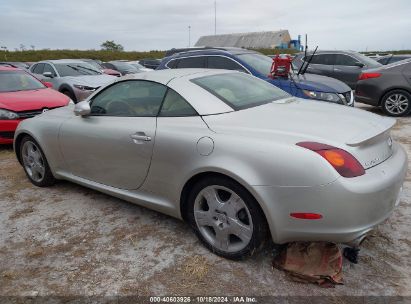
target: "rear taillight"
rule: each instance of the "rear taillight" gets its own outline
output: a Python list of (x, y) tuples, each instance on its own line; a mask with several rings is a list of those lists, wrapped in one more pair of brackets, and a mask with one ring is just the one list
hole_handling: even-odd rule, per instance
[(319, 143), (313, 142), (301, 142), (296, 144), (299, 146), (308, 149), (319, 154), (331, 164), (340, 175), (347, 178), (360, 176), (366, 173), (361, 164), (351, 154), (344, 150), (331, 146)]
[(377, 78), (381, 76), (381, 73), (370, 73), (364, 72), (366, 73), (361, 73), (358, 80), (364, 80), (373, 78)]

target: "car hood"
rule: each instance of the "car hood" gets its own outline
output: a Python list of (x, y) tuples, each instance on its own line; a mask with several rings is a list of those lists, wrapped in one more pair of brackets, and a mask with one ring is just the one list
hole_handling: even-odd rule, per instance
[(388, 140), (389, 130), (395, 123), (394, 119), (380, 116), (366, 111), (344, 106), (296, 98), (290, 98), (275, 102), (243, 110), (216, 115), (211, 115), (202, 117), (210, 129), (217, 133), (253, 138), (259, 138), (273, 142), (294, 145), (298, 142), (305, 141), (313, 141), (338, 147), (355, 154), (364, 166), (368, 167), (370, 159), (378, 158), (381, 162), (390, 156), (387, 146), (377, 151), (372, 151), (372, 146), (381, 140)]
[(69, 82), (69, 83), (88, 86), (96, 88), (107, 84), (116, 80), (117, 78), (118, 77), (102, 74), (104, 75), (93, 75), (77, 76), (75, 77), (71, 76), (63, 77), (65, 81)]
[(36, 110), (46, 108), (52, 108), (59, 107), (67, 105), (69, 101), (68, 97), (52, 89), (46, 88), (48, 89), (43, 89), (23, 91), (9, 92), (0, 93), (0, 108), (5, 109), (16, 112), (25, 111)]
[(296, 73), (292, 75), (293, 79), (301, 89), (312, 90), (329, 93), (345, 93), (351, 90), (349, 86), (343, 82), (339, 80), (330, 77), (312, 74), (306, 73), (302, 75), (298, 75), (298, 77)]

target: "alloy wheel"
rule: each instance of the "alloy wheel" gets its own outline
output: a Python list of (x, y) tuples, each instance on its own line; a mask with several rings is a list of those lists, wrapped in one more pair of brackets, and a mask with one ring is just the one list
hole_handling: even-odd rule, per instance
[(31, 141), (26, 141), (22, 148), (22, 158), (25, 169), (30, 178), (36, 182), (41, 182), (45, 175), (46, 171), (45, 166), (45, 162), (41, 152), (37, 145)]
[(253, 233), (253, 227), (252, 218), (249, 210), (242, 198), (233, 191), (223, 186), (212, 185), (205, 188), (199, 192), (195, 200), (194, 207), (194, 217), (200, 233), (210, 244), (219, 250), (225, 252), (236, 252), (245, 248), (251, 241)]
[(385, 106), (386, 110), (391, 114), (395, 115), (399, 115), (404, 114), (407, 110), (409, 106), (409, 99), (405, 95), (398, 93), (396, 93), (391, 95), (386, 99)]

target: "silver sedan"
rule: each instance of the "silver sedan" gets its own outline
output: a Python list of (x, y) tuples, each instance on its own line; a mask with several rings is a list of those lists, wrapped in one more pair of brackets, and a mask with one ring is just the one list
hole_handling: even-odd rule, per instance
[(395, 120), (352, 108), (295, 98), (262, 80), (237, 71), (182, 69), (143, 73), (120, 78), (114, 83), (101, 88), (86, 100), (75, 105), (50, 111), (21, 123), (16, 131), (14, 146), (17, 157), (32, 183), (41, 187), (50, 186), (58, 179), (68, 180), (187, 221), (207, 248), (224, 257), (236, 259), (250, 255), (260, 248), (269, 235), (275, 243), (306, 240), (358, 243), (375, 226), (387, 218), (398, 203), (398, 199), (407, 169), (407, 156), (403, 148), (391, 139), (390, 128), (395, 124)]

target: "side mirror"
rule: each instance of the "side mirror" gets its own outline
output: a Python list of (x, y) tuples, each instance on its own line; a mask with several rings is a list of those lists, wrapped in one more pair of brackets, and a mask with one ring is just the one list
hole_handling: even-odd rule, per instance
[(51, 82), (47, 82), (43, 81), (42, 83), (48, 88), (53, 88), (53, 84)]
[(49, 78), (53, 78), (54, 77), (52, 73), (50, 72), (45, 72), (44, 71), (43, 76)]
[(77, 116), (86, 116), (90, 114), (91, 110), (89, 103), (87, 101), (83, 101), (76, 104), (75, 105), (74, 110), (74, 114)]
[(364, 64), (360, 62), (356, 62), (355, 65), (356, 66), (362, 68), (365, 66)]

